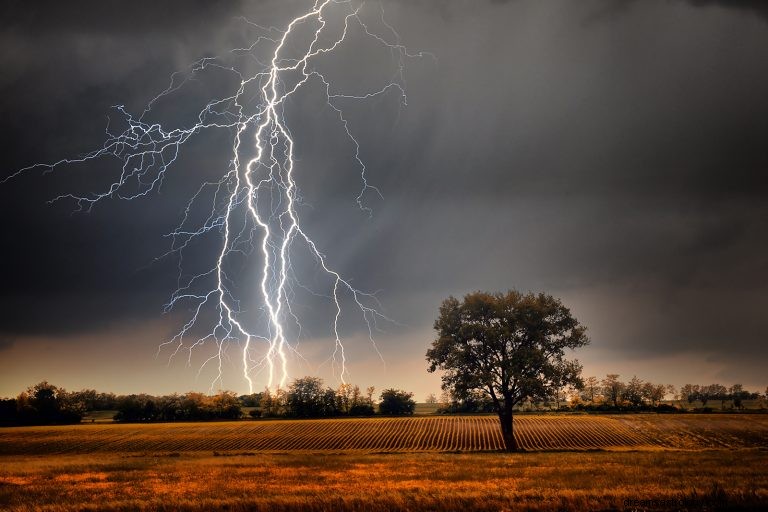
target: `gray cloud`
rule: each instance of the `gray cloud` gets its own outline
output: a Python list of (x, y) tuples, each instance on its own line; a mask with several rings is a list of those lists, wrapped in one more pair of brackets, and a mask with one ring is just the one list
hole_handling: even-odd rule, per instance
[(11, 338), (0, 337), (0, 352), (2, 352), (8, 350), (14, 346), (15, 342), (15, 340)]
[[(377, 290), (389, 314), (409, 326), (398, 334), (430, 324), (443, 297), (476, 289), (522, 288), (563, 294), (589, 327), (596, 345), (643, 357), (701, 349), (751, 360), (764, 343), (768, 248), (766, 233), (768, 178), (768, 101), (763, 91), (768, 90), (768, 29), (741, 13), (766, 17), (762, 2), (517, 2), (390, 2), (385, 12), (406, 43), (439, 58), (407, 61), (408, 107), (400, 109), (394, 97), (350, 110), (349, 122), (359, 139), (372, 181), (383, 191), (384, 200), (369, 198), (376, 214), (370, 219), (353, 204), (359, 185), (348, 144), (311, 92), (292, 101), (288, 113), (299, 121), (296, 133), (305, 222), (331, 260), (362, 289)], [(149, 9), (126, 7), (125, 16), (113, 16), (107, 4), (79, 18), (60, 5), (18, 3), (6, 4), (0, 54), (7, 71), (0, 80), (1, 123), (8, 147), (2, 171), (87, 150), (99, 143), (110, 104), (140, 105), (166, 85), (169, 74), (201, 55), (218, 54), (245, 35), (236, 17), (283, 19), (293, 6), (278, 2), (200, 4), (200, 9), (180, 9), (176, 2)], [(175, 283), (173, 259), (146, 266), (168, 246), (162, 235), (174, 226), (196, 179), (219, 171), (228, 149), (214, 136), (189, 147), (161, 194), (136, 203), (109, 202), (88, 215), (70, 216), (70, 205), (45, 206), (43, 201), (62, 191), (88, 189), (100, 173), (115, 171), (105, 162), (83, 170), (70, 169), (43, 178), (30, 175), (0, 187), (2, 218), (18, 220), (6, 224), (3, 260), (1, 306), (7, 314), (0, 331), (16, 335), (87, 332), (115, 321), (140, 321), (156, 317)], [(388, 54), (365, 54), (353, 45), (325, 64), (343, 86), (354, 89), (377, 76)], [(327, 335), (327, 315), (307, 299), (308, 332)], [(179, 104), (223, 86), (223, 74), (202, 79), (199, 88), (169, 105)], [(186, 263), (202, 266), (205, 246)], [(300, 269), (309, 282), (316, 278), (308, 267)], [(740, 359), (721, 357), (730, 369)], [(360, 327), (350, 318), (348, 332)]]

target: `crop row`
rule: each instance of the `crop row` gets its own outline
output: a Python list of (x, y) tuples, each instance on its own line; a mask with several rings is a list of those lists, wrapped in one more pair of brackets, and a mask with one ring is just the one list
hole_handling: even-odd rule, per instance
[[(255, 421), (208, 423), (78, 425), (74, 426), (6, 428), (0, 431), (0, 454), (90, 453), (105, 452), (244, 451), (249, 452), (315, 451), (407, 452), (414, 451), (477, 451), (502, 449), (503, 442), (497, 418), (492, 416), (439, 416), (433, 417)], [(768, 446), (768, 419), (755, 417), (724, 420), (713, 417), (706, 422), (686, 417), (671, 419), (651, 417), (560, 416), (518, 416), (514, 422), (514, 433), (519, 446), (527, 450), (572, 450), (661, 447), (694, 449), (748, 446)]]

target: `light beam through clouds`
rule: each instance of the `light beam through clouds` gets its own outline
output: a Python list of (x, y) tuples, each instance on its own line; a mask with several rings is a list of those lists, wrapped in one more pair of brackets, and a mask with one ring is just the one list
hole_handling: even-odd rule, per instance
[[(291, 306), (297, 288), (328, 300), (332, 306), (333, 316), (329, 361), (334, 375), (343, 383), (349, 375), (340, 325), (346, 298), (366, 324), (372, 349), (381, 357), (373, 337), (379, 321), (393, 321), (383, 314), (375, 295), (356, 288), (331, 265), (319, 242), (305, 230), (297, 206), (302, 204), (293, 137), (284, 105), (302, 89), (312, 86), (322, 89), (326, 104), (347, 136), (349, 149), (359, 170), (360, 191), (353, 199), (364, 216), (373, 214), (365, 200), (366, 194), (382, 194), (369, 179), (358, 142), (345, 117), (344, 105), (384, 95), (396, 95), (405, 106), (404, 72), (406, 59), (426, 55), (409, 52), (385, 17), (382, 6), (344, 0), (317, 0), (307, 11), (292, 19), (283, 30), (241, 20), (259, 35), (246, 47), (233, 49), (229, 55), (204, 58), (194, 63), (187, 72), (173, 74), (169, 85), (136, 116), (121, 105), (114, 107), (120, 115), (120, 128), (108, 126), (102, 147), (83, 156), (23, 168), (5, 180), (33, 169), (51, 170), (112, 156), (121, 162), (119, 177), (99, 192), (89, 194), (65, 193), (50, 201), (72, 200), (80, 211), (90, 212), (94, 205), (107, 199), (132, 200), (159, 191), (169, 171), (183, 172), (174, 165), (185, 145), (192, 144), (202, 131), (225, 130), (231, 134), (231, 159), (218, 180), (204, 181), (188, 202), (179, 224), (170, 234), (170, 250), (157, 258), (178, 257), (178, 287), (164, 308), (168, 311), (175, 309), (190, 311), (176, 335), (158, 346), (158, 354), (167, 353), (173, 358), (185, 352), (190, 366), (195, 348), (214, 343), (215, 351), (201, 366), (215, 365), (218, 371), (210, 386), (221, 385), (228, 347), (237, 343), (242, 374), (252, 393), (260, 376), (268, 387), (287, 385), (289, 356), (301, 357), (296, 347), (301, 330), (301, 319)], [(317, 61), (349, 41), (352, 26), (361, 37), (369, 38), (392, 54), (392, 81), (362, 94), (335, 89), (333, 81), (318, 69)], [(197, 121), (190, 127), (172, 127), (149, 120), (156, 105), (211, 70), (235, 76), (236, 88), (209, 100), (197, 114)], [(241, 306), (246, 297), (236, 284), (242, 257), (258, 266), (261, 321)], [(184, 254), (198, 239), (217, 234), (220, 242), (207, 271), (188, 275), (184, 269)], [(300, 252), (313, 259), (330, 284), (330, 290), (314, 290), (297, 280), (291, 258)], [(203, 203), (207, 212), (200, 223), (195, 214)], [(250, 57), (248, 66), (232, 63), (240, 57)], [(375, 23), (363, 18), (363, 12), (374, 12)]]

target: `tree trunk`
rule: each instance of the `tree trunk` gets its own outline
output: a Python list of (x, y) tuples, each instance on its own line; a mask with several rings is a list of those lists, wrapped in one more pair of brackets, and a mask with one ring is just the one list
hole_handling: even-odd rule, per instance
[(505, 450), (509, 452), (518, 450), (516, 441), (514, 437), (513, 424), (513, 413), (511, 408), (506, 408), (498, 413), (501, 425), (503, 439), (505, 446)]

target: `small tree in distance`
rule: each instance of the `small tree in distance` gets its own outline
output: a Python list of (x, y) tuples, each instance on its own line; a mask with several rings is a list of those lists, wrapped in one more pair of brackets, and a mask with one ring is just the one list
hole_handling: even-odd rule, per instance
[(390, 415), (408, 415), (413, 414), (416, 405), (413, 399), (413, 393), (395, 389), (385, 389), (380, 396), (381, 401), (379, 405), (379, 410), (381, 414)]
[(434, 326), (438, 336), (426, 354), (430, 372), (442, 371), (443, 388), (460, 398), (474, 391), (481, 391), (491, 398), (500, 421), (505, 446), (508, 451), (516, 450), (517, 446), (513, 434), (513, 408), (527, 399), (546, 400), (553, 392), (567, 385), (582, 387), (580, 376), (581, 366), (576, 360), (565, 360), (565, 350), (578, 348), (589, 343), (585, 330), (558, 299), (546, 294), (523, 294), (513, 289), (506, 293), (477, 292), (466, 295), (462, 302), (451, 296), (443, 302)]

